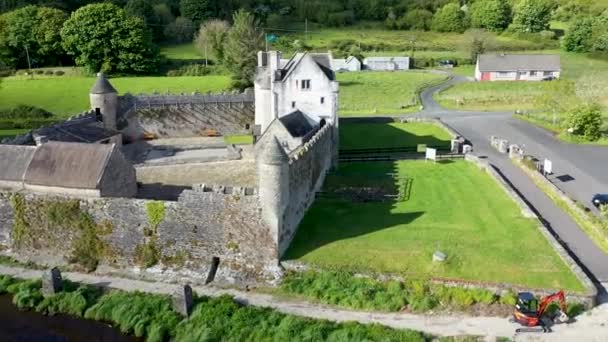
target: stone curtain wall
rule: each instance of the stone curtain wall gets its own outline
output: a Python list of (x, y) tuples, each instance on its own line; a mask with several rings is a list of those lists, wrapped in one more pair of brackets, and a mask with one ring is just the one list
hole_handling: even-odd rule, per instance
[(332, 135), (335, 131), (332, 125), (328, 124), (323, 127), (307, 142), (302, 146), (290, 154), (289, 171), (289, 203), (284, 213), (283, 226), (279, 234), (279, 252), (281, 256), (288, 248), (297, 230), (299, 224), (307, 211), (315, 200), (315, 195), (321, 188), (325, 179), (326, 174), (332, 166), (333, 139)]
[(118, 126), (129, 139), (134, 140), (140, 139), (146, 133), (150, 133), (160, 137), (178, 137), (199, 136), (208, 134), (212, 131), (216, 131), (222, 135), (233, 135), (252, 134), (255, 119), (254, 98), (253, 91), (247, 89), (244, 93), (220, 94), (209, 94), (175, 95), (167, 94), (139, 95), (135, 96), (127, 94), (119, 99)]
[(30, 194), (0, 194), (0, 251), (23, 260), (52, 265), (71, 263), (89, 269), (108, 270), (133, 276), (140, 275), (171, 281), (185, 278), (196, 283), (206, 280), (213, 257), (220, 257), (220, 263), (215, 280), (232, 283), (243, 284), (253, 282), (274, 281), (277, 277), (278, 253), (271, 234), (262, 221), (257, 195), (251, 189), (237, 188), (226, 189), (222, 188), (209, 189), (203, 186), (184, 191), (177, 202), (167, 202), (120, 198), (78, 199)]

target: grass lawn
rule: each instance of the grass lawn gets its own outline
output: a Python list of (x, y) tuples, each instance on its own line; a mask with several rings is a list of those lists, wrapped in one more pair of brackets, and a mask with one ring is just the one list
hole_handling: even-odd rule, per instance
[(224, 139), (228, 144), (241, 145), (252, 145), (253, 143), (253, 136), (249, 135), (234, 135), (232, 136), (225, 136)]
[(5, 138), (11, 138), (17, 135), (23, 134), (29, 131), (29, 129), (2, 129), (4, 130), (0, 130), (0, 140), (1, 140)]
[(185, 44), (170, 45), (166, 45), (161, 47), (161, 55), (165, 56), (167, 59), (184, 60), (200, 60), (204, 58), (198, 51), (195, 47), (193, 43), (183, 43)]
[[(21, 104), (27, 104), (43, 108), (60, 117), (66, 117), (89, 109), (89, 91), (94, 83), (96, 78), (88, 77), (37, 77), (31, 80), (24, 76), (15, 76), (3, 79), (0, 89), (0, 108), (9, 108)], [(125, 77), (111, 78), (111, 82), (121, 95), (126, 92), (137, 94), (142, 92), (149, 93), (156, 91), (162, 93), (168, 90), (173, 93), (189, 93), (197, 90), (201, 92), (219, 92), (230, 88), (230, 78), (226, 76), (202, 76), (200, 77)]]
[(417, 111), (419, 103), (417, 91), (418, 88), (446, 79), (444, 75), (419, 72), (361, 72), (359, 73), (339, 73), (337, 77), (340, 84), (340, 102), (339, 115), (346, 116), (382, 115), (391, 114), (413, 112)]
[[(332, 197), (318, 199), (306, 215), (292, 244), (285, 257), (331, 269), (397, 273), (412, 277), (434, 277), (505, 283), (544, 288), (562, 288), (574, 291), (584, 291), (583, 286), (537, 229), (537, 220), (523, 218), (518, 207), (499, 187), (493, 179), (475, 166), (464, 161), (437, 164), (421, 161), (401, 161), (394, 163), (357, 163), (341, 166), (337, 174), (330, 175), (325, 184), (328, 193), (343, 186), (372, 186), (385, 187), (396, 182), (386, 173), (398, 173), (399, 183), (407, 180), (411, 189), (401, 202), (358, 202)], [(442, 265), (432, 263), (432, 254), (439, 249), (448, 255), (448, 261)]]
[(451, 136), (442, 128), (433, 124), (413, 122), (411, 123), (340, 123), (340, 149), (347, 149), (375, 148), (390, 147), (405, 147), (416, 146), (420, 144), (449, 147), (451, 143)]

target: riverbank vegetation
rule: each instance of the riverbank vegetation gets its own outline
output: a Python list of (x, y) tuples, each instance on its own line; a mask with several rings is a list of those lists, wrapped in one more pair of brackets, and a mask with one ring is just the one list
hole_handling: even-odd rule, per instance
[(12, 295), (14, 304), (23, 310), (33, 310), (50, 315), (62, 313), (84, 318), (103, 321), (111, 324), (123, 333), (145, 338), (146, 341), (195, 341), (212, 340), (235, 341), (258, 341), (263, 340), (286, 341), (425, 341), (435, 340), (430, 336), (410, 330), (397, 330), (374, 324), (366, 325), (352, 322), (338, 323), (283, 314), (274, 310), (237, 304), (232, 297), (226, 296), (215, 298), (196, 296), (193, 310), (190, 318), (184, 318), (172, 310), (170, 297), (136, 292), (130, 293), (113, 290), (105, 293), (99, 289), (64, 281), (63, 292), (44, 298), (41, 292), (41, 282), (37, 280), (20, 280), (6, 276), (0, 276), (0, 294), (8, 293)]

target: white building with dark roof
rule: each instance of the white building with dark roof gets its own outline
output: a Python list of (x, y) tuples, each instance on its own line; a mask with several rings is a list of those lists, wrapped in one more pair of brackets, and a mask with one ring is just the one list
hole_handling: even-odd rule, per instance
[(357, 58), (353, 56), (349, 56), (348, 58), (344, 59), (332, 59), (332, 69), (336, 72), (356, 72), (361, 71), (362, 67), (362, 63)]
[(286, 62), (281, 60), (281, 53), (276, 51), (258, 52), (258, 70), (255, 81), (255, 122), (257, 135), (262, 135), (274, 120), (297, 111), (304, 113), (316, 126), (322, 120), (337, 125), (338, 92), (339, 86), (332, 68), (332, 56), (327, 53), (298, 53)]
[(479, 81), (537, 81), (555, 79), (559, 79), (561, 72), (561, 63), (559, 55), (542, 54), (530, 55), (523, 55), (518, 54), (514, 55), (498, 54), (486, 54), (478, 56), (475, 73), (475, 79)]

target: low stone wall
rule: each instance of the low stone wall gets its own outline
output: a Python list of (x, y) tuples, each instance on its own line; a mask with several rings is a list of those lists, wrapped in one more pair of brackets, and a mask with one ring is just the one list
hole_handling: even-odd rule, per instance
[(184, 191), (176, 202), (155, 201), (120, 198), (83, 199), (27, 193), (10, 194), (0, 192), (0, 252), (22, 260), (53, 266), (71, 264), (90, 270), (95, 268), (99, 271), (169, 281), (184, 280), (201, 283), (207, 279), (213, 257), (220, 257), (220, 262), (216, 278), (221, 282), (240, 285), (258, 282), (274, 282), (279, 276), (277, 250), (273, 238), (263, 222), (257, 192), (253, 189), (225, 187), (196, 186), (191, 190)]
[[(597, 305), (597, 289), (589, 277), (585, 273), (577, 262), (571, 256), (556, 238), (550, 230), (546, 227), (528, 204), (502, 175), (498, 173), (494, 167), (486, 161), (479, 158), (471, 154), (467, 154), (464, 159), (469, 161), (483, 169), (495, 179), (500, 186), (519, 206), (524, 217), (533, 218), (539, 221), (539, 230), (548, 241), (560, 257), (568, 266), (586, 288), (586, 293), (582, 295), (576, 295), (568, 294), (569, 298), (586, 304), (589, 308)], [(534, 289), (534, 292), (546, 295), (555, 292), (555, 290), (544, 290)]]

